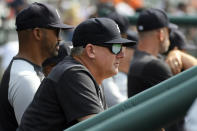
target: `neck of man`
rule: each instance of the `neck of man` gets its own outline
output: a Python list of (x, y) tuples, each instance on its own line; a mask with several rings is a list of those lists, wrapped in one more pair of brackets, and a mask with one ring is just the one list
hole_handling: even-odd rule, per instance
[(35, 47), (30, 45), (34, 45), (32, 44), (28, 43), (30, 44), (24, 43), (28, 45), (24, 45), (21, 47), (19, 43), (19, 53), (15, 56), (18, 57), (23, 58), (29, 61), (30, 61), (35, 64), (39, 66), (42, 66), (42, 62), (47, 58), (42, 57), (40, 49), (39, 49)]
[(141, 51), (143, 51), (152, 55), (156, 57), (158, 56), (159, 52), (159, 44), (157, 44), (157, 42), (153, 40), (155, 38), (150, 39), (152, 38), (148, 39), (139, 40), (138, 49)]

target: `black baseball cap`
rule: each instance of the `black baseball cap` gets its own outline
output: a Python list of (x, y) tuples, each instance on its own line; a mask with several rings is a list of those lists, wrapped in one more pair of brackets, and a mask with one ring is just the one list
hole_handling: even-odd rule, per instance
[(111, 12), (113, 13), (109, 13), (106, 17), (111, 19), (115, 21), (118, 25), (120, 29), (121, 34), (122, 33), (126, 33), (129, 27), (129, 21), (127, 17), (126, 19), (126, 17), (121, 15), (116, 12)]
[(120, 31), (118, 26), (112, 19), (106, 18), (90, 18), (92, 19), (87, 19), (87, 20), (78, 25), (74, 31), (72, 40), (73, 44), (74, 47), (81, 46), (85, 46), (89, 43), (98, 45), (101, 44), (101, 45), (106, 44), (114, 44), (119, 43), (124, 45), (122, 46), (132, 46), (136, 44), (136, 42), (131, 40), (126, 39), (121, 37)]
[(66, 29), (70, 29), (74, 27), (61, 23), (63, 22), (60, 19), (60, 17), (56, 9), (49, 5), (36, 2), (31, 4), (26, 8), (24, 9), (16, 16), (16, 30), (18, 31), (27, 29), (31, 29), (36, 27), (45, 28), (55, 28)]
[(179, 50), (193, 50), (197, 49), (197, 47), (194, 45), (190, 43), (187, 43), (187, 40), (183, 33), (179, 30), (173, 30), (172, 32), (171, 30), (170, 37), (169, 36), (170, 43), (169, 50), (171, 50), (175, 48), (176, 47), (178, 47)]
[(141, 12), (138, 18), (137, 23), (137, 28), (138, 32), (148, 31), (161, 28), (166, 27), (168, 27), (170, 29), (176, 29), (177, 27), (177, 25), (170, 23), (168, 18), (166, 14), (163, 10), (155, 8), (148, 8), (150, 9), (146, 9)]
[(136, 45), (135, 45), (130, 48), (137, 49), (138, 41), (139, 37), (138, 39), (138, 33), (135, 31), (129, 29), (128, 31), (127, 29), (127, 39), (131, 40), (136, 41)]

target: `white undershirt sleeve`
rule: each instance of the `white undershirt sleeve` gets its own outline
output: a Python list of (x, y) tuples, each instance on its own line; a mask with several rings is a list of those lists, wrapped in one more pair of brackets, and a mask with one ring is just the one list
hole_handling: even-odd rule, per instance
[(114, 105), (118, 104), (126, 100), (127, 98), (127, 97), (122, 95), (119, 90), (119, 88), (116, 84), (111, 77), (109, 78), (108, 78), (104, 80), (103, 79), (102, 85), (104, 89), (104, 93), (108, 107), (110, 107)]
[(32, 74), (33, 75), (29, 74), (31, 75), (26, 75), (15, 77), (14, 80), (10, 81), (9, 85), (8, 99), (11, 105), (13, 106), (15, 114), (18, 124), (20, 124), (21, 119), (24, 112), (28, 106), (31, 102), (40, 84), (40, 80), (36, 75)]

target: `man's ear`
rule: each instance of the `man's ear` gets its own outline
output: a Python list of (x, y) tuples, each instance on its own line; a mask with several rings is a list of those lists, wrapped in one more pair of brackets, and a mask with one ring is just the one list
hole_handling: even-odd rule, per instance
[(86, 52), (90, 59), (91, 58), (95, 58), (95, 46), (91, 44), (87, 44), (85, 48)]
[(36, 40), (41, 40), (41, 38), (43, 34), (42, 35), (43, 31), (39, 28), (34, 28), (33, 31), (33, 35)]
[(158, 33), (159, 37), (159, 41), (162, 42), (165, 40), (165, 32), (163, 28), (161, 29), (158, 30), (159, 35)]

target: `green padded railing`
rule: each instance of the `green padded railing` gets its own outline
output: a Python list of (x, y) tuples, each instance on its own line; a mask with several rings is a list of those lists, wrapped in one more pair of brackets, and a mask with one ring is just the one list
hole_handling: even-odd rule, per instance
[(176, 88), (172, 88), (172, 89), (150, 99), (141, 104), (122, 113), (118, 114), (117, 114), (113, 117), (90, 128), (86, 131), (154, 131), (160, 129), (164, 127), (170, 123), (174, 122), (183, 118), (192, 103), (197, 96), (197, 76), (193, 77), (185, 82), (183, 82), (177, 85)]
[(75, 125), (68, 129), (67, 130), (67, 131), (71, 131), (84, 130), (91, 127), (108, 119), (111, 117), (112, 117), (133, 107), (147, 100), (164, 92), (170, 89), (170, 88), (174, 88), (177, 84), (183, 83), (197, 74), (197, 67), (193, 67), (193, 68), (187, 70), (165, 81), (164, 81), (157, 85), (142, 92), (138, 94), (133, 97), (128, 99), (128, 100), (113, 107), (87, 120), (81, 122)]

